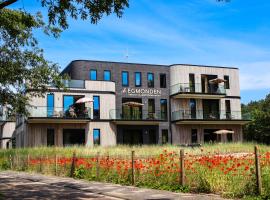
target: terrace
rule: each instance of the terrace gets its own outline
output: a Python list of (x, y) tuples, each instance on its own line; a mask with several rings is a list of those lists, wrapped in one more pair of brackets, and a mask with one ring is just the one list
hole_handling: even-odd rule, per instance
[(27, 120), (31, 123), (39, 122), (49, 123), (47, 122), (54, 123), (60, 122), (62, 123), (77, 122), (86, 122), (90, 120), (91, 118), (91, 109), (87, 107), (81, 105), (77, 106), (76, 105), (68, 107), (57, 107), (37, 106), (32, 106), (28, 108), (29, 115)]
[(178, 84), (172, 85), (170, 88), (170, 95), (174, 98), (204, 98), (204, 97), (208, 99), (218, 99), (226, 96), (226, 91), (223, 85), (217, 84), (209, 84), (206, 86), (204, 88), (202, 84), (178, 83)]
[(225, 111), (210, 112), (206, 112), (202, 110), (198, 110), (194, 112), (190, 110), (180, 110), (172, 112), (172, 121), (176, 122), (178, 124), (189, 124), (198, 123), (199, 120), (201, 124), (214, 124), (219, 123), (219, 124), (223, 122), (225, 125), (226, 123), (233, 124), (246, 124), (251, 119), (249, 114), (247, 113), (244, 114), (240, 111), (233, 111), (229, 112)]
[(166, 112), (163, 112), (159, 110), (157, 110), (154, 112), (150, 112), (147, 110), (136, 109), (130, 110), (112, 109), (114, 110), (110, 110), (110, 119), (115, 120), (113, 121), (118, 121), (119, 123), (124, 122), (133, 121), (133, 123), (135, 122), (136, 124), (141, 121), (142, 123), (142, 121), (146, 123), (153, 122), (165, 121), (167, 120), (167, 116)]

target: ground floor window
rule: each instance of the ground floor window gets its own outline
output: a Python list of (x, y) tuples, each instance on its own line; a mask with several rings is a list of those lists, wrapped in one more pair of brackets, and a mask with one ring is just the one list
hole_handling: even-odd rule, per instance
[(47, 146), (54, 146), (55, 145), (55, 141), (53, 140), (55, 140), (55, 136), (54, 129), (50, 129), (52, 128), (48, 129), (47, 130)]
[(191, 143), (197, 143), (198, 142), (197, 129), (192, 129), (191, 132)]
[(163, 129), (162, 132), (162, 144), (167, 144), (168, 142), (168, 130), (167, 129)]
[(204, 142), (207, 143), (220, 142), (221, 138), (215, 133), (214, 132), (218, 130), (216, 129), (204, 129)]
[(227, 136), (227, 142), (232, 142), (232, 133), (228, 133)]
[(96, 145), (100, 145), (100, 129), (93, 129), (93, 144)]
[(63, 129), (63, 144), (64, 146), (77, 145), (84, 145), (85, 143), (85, 129)]
[(137, 145), (142, 144), (143, 144), (143, 139), (142, 130), (140, 129), (136, 130), (136, 129), (131, 130), (129, 129), (124, 129), (123, 132), (123, 144)]

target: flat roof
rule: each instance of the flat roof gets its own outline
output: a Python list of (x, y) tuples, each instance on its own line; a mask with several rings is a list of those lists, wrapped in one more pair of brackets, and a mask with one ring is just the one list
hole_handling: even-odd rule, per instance
[(74, 60), (69, 63), (62, 71), (61, 73), (66, 70), (71, 63), (79, 61), (91, 62), (108, 63), (125, 64), (136, 65), (140, 65), (155, 66), (168, 67), (180, 65), (181, 66), (191, 66), (202, 67), (219, 68), (236, 69), (238, 70), (238, 68), (234, 67), (217, 66), (205, 65), (189, 64), (172, 64), (168, 65), (156, 64), (137, 63), (127, 62), (108, 61), (96, 60), (88, 60), (80, 59), (78, 60)]

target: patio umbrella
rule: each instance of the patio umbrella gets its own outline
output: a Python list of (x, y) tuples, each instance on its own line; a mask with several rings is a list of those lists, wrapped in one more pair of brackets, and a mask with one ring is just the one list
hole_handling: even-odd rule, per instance
[(212, 84), (219, 83), (226, 82), (226, 80), (220, 78), (216, 78), (208, 81), (210, 82), (208, 83)]
[(76, 101), (76, 104), (89, 102), (93, 102), (93, 99), (88, 97), (84, 97), (79, 99)]
[(223, 129), (221, 130), (216, 131), (213, 133), (218, 134), (231, 134), (229, 133), (233, 134), (235, 132), (233, 131)]
[(144, 104), (137, 102), (126, 102), (122, 104), (128, 106), (139, 107), (144, 105)]

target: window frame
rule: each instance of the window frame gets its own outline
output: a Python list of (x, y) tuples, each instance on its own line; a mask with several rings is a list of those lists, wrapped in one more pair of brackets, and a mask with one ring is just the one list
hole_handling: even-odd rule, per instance
[[(160, 88), (167, 88), (167, 77), (166, 73), (161, 73), (159, 74), (160, 84)], [(165, 78), (165, 85), (164, 87), (161, 83), (162, 78), (161, 80), (161, 76), (164, 76)]]
[[(97, 79), (97, 70), (95, 69), (90, 69), (90, 74), (89, 79), (93, 81), (96, 81)], [(92, 72), (95, 72), (95, 79), (92, 79)]]
[[(164, 120), (168, 120), (168, 100), (166, 99), (160, 99), (160, 111), (161, 119)], [(164, 115), (164, 119), (162, 116), (163, 112), (162, 114), (162, 108), (161, 110), (162, 106), (162, 105), (166, 105), (166, 109)], [(166, 104), (162, 104), (162, 101), (166, 102)]]
[[(142, 85), (142, 73), (140, 72), (134, 72), (134, 83), (135, 87), (141, 87)], [(137, 80), (137, 73), (139, 75), (140, 79), (140, 84), (138, 85), (136, 84)]]
[[(129, 86), (129, 72), (127, 71), (123, 71), (121, 72), (122, 86), (127, 87)], [(127, 74), (127, 82), (125, 85), (123, 81), (124, 80), (123, 78), (123, 74)]]
[[(98, 146), (101, 145), (101, 132), (99, 128), (94, 128), (93, 131), (93, 144), (94, 146)], [(95, 144), (95, 140), (94, 135), (95, 131), (98, 131), (99, 135), (99, 143), (97, 144)]]
[[(100, 96), (96, 95), (94, 95), (93, 98), (93, 119), (100, 119), (100, 109), (101, 111), (100, 106)], [(95, 101), (94, 100), (96, 96), (98, 99), (98, 112), (98, 116), (95, 116), (94, 113), (96, 109), (95, 108)]]
[[(150, 72), (148, 72), (147, 75), (147, 84), (148, 88), (154, 88), (155, 83), (153, 82), (155, 82), (154, 79), (154, 73)], [(148, 84), (150, 83), (149, 79), (149, 75), (152, 75), (152, 85)]]
[[(55, 97), (54, 93), (48, 93), (47, 95), (47, 106), (46, 104), (47, 108), (47, 117), (52, 117), (53, 115), (55, 104)], [(52, 98), (52, 106), (49, 106), (48, 102), (49, 103), (48, 99), (49, 101), (49, 98), (48, 97), (51, 96)], [(49, 112), (49, 107), (52, 108), (52, 112), (53, 113), (49, 114), (48, 110)]]
[(224, 83), (224, 89), (230, 89), (230, 79), (229, 75), (224, 75), (224, 80), (226, 80)]
[[(103, 73), (103, 80), (106, 81), (111, 81), (111, 70), (104, 70)], [(108, 72), (109, 72), (109, 80), (105, 80), (105, 73)]]

